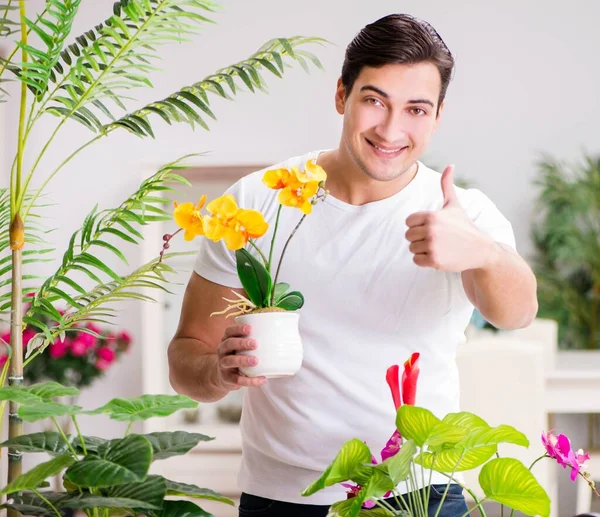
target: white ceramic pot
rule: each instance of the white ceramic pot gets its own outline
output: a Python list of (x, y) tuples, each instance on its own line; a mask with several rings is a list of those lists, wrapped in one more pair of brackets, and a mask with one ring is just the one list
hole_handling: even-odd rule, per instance
[(303, 357), (303, 347), (299, 332), (299, 314), (294, 312), (267, 312), (237, 316), (235, 320), (238, 325), (250, 325), (252, 329), (249, 338), (256, 340), (258, 346), (255, 350), (239, 352), (244, 355), (252, 355), (258, 358), (258, 363), (255, 367), (240, 367), (240, 373), (249, 377), (256, 377), (263, 376), (269, 378), (274, 378), (292, 376), (300, 369)]

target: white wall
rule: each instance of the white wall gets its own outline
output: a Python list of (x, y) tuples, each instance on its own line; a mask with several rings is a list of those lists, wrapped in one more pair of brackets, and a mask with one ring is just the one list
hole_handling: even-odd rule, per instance
[[(190, 130), (187, 126), (169, 127), (155, 118), (157, 141), (141, 141), (122, 131), (95, 145), (70, 164), (48, 189), (58, 206), (52, 210), (50, 225), (60, 228), (49, 236), (61, 251), (84, 216), (97, 201), (101, 207), (115, 206), (136, 187), (141, 167), (157, 166), (189, 152), (211, 151), (199, 164), (270, 163), (310, 149), (336, 146), (341, 122), (333, 107), (333, 95), (346, 44), (363, 25), (387, 13), (403, 10), (429, 20), (444, 38), (458, 60), (455, 78), (450, 87), (444, 120), (425, 161), (439, 167), (455, 162), (457, 175), (472, 180), (493, 199), (513, 223), (519, 248), (527, 255), (531, 250), (529, 236), (536, 160), (545, 152), (564, 159), (579, 159), (581, 151), (598, 152), (596, 122), (600, 116), (598, 62), (600, 5), (596, 0), (579, 0), (575, 2), (506, 0), (502, 2), (461, 1), (450, 4), (444, 0), (416, 1), (376, 0), (351, 4), (342, 0), (290, 2), (255, 0), (248, 2), (225, 2), (223, 10), (214, 17), (218, 24), (206, 28), (195, 43), (161, 48), (165, 73), (154, 75), (155, 90), (139, 91), (140, 102), (158, 99), (250, 54), (269, 38), (299, 34), (325, 37), (334, 45), (316, 50), (327, 70), (306, 75), (301, 69), (287, 71), (285, 80), (269, 79), (270, 95), (242, 93), (233, 103), (215, 99), (214, 108), (218, 118), (210, 133)], [(131, 355), (100, 384), (84, 396), (84, 405), (94, 405), (114, 396), (134, 396), (140, 393), (141, 379), (139, 368), (141, 343), (136, 343)], [(47, 158), (44, 174), (86, 138), (86, 130), (77, 123), (68, 123)], [(84, 1), (73, 34), (82, 32), (111, 14), (112, 0)], [(8, 108), (4, 130), (6, 149), (13, 150), (17, 105), (14, 97)], [(128, 306), (118, 320), (137, 335), (141, 326), (136, 306)], [(48, 135), (52, 120), (33, 136), (30, 150), (39, 149)], [(114, 433), (120, 426), (89, 423), (90, 428), (101, 434)], [(41, 6), (43, 0), (29, 0), (29, 9)], [(137, 263), (134, 251), (130, 263)]]

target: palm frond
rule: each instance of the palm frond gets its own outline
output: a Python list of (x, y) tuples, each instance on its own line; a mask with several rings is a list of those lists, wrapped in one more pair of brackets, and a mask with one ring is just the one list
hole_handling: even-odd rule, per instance
[[(229, 98), (237, 93), (240, 83), (253, 92), (258, 89), (266, 91), (266, 86), (262, 72), (266, 71), (281, 78), (285, 67), (291, 60), (299, 63), (308, 72), (307, 59), (322, 69), (322, 65), (317, 57), (303, 49), (304, 45), (312, 43), (324, 43), (324, 39), (296, 37), (288, 39), (280, 38), (269, 41), (247, 59), (222, 69), (200, 81), (182, 89), (160, 101), (154, 102), (105, 126), (102, 130), (106, 132), (122, 126), (139, 137), (155, 136), (148, 118), (151, 114), (159, 115), (166, 123), (183, 122), (190, 124), (194, 128), (196, 123), (208, 130), (207, 117), (216, 118), (210, 108), (209, 92), (214, 93), (223, 98)], [(93, 129), (95, 120), (86, 120), (86, 126)]]
[(19, 5), (17, 0), (0, 0), (0, 37), (7, 37), (20, 31), (20, 25), (18, 21), (18, 13), (14, 12), (19, 10)]
[[(53, 314), (56, 325), (50, 326), (40, 322), (30, 310), (25, 318), (24, 322), (40, 328), (41, 332), (31, 340), (27, 353), (27, 357), (38, 348), (40, 352), (57, 338), (66, 334), (76, 325), (86, 322), (98, 322), (110, 324), (109, 318), (113, 318), (117, 311), (109, 306), (117, 302), (132, 300), (155, 301), (152, 297), (143, 292), (149, 289), (159, 289), (169, 293), (165, 285), (170, 282), (167, 275), (175, 273), (175, 270), (165, 262), (174, 257), (193, 254), (195, 252), (183, 252), (167, 254), (161, 258), (157, 257), (128, 275), (98, 285), (91, 290), (74, 297), (72, 307), (76, 307), (75, 311), (68, 312), (63, 316), (59, 314)], [(82, 327), (77, 327), (78, 331), (82, 331)]]
[(82, 227), (73, 233), (61, 264), (55, 273), (48, 277), (37, 292), (27, 315), (29, 322), (33, 322), (38, 315), (49, 317), (62, 325), (63, 318), (55, 308), (55, 301), (66, 305), (68, 310), (81, 310), (88, 302), (82, 305), (83, 297), (87, 292), (74, 274), (84, 275), (100, 286), (106, 285), (107, 278), (114, 282), (120, 283), (123, 279), (117, 272), (97, 257), (95, 252), (101, 248), (108, 250), (122, 261), (128, 263), (118, 245), (124, 242), (138, 243), (143, 237), (136, 227), (142, 226), (154, 221), (170, 220), (173, 216), (162, 207), (169, 201), (157, 194), (174, 189), (167, 184), (178, 183), (189, 185), (188, 181), (173, 171), (184, 168), (183, 162), (186, 156), (161, 168), (158, 172), (143, 182), (137, 190), (117, 208), (101, 211), (95, 207), (84, 220)]
[(46, 8), (43, 14), (36, 21), (26, 18), (25, 22), (29, 30), (34, 32), (39, 38), (45, 49), (37, 48), (30, 44), (25, 45), (20, 42), (16, 44), (31, 57), (31, 61), (19, 65), (20, 70), (19, 79), (26, 84), (39, 100), (47, 91), (52, 71), (58, 62), (66, 39), (71, 33), (72, 25), (82, 0), (46, 0)]
[(50, 80), (54, 85), (43, 110), (62, 118), (72, 118), (94, 130), (100, 130), (103, 125), (98, 118), (98, 114), (115, 119), (105, 101), (109, 100), (119, 108), (125, 110), (122, 92), (137, 87), (153, 85), (147, 77), (150, 71), (156, 70), (151, 61), (159, 58), (155, 47), (166, 43), (186, 41), (188, 36), (197, 33), (199, 25), (213, 22), (204, 15), (215, 10), (216, 4), (209, 0), (120, 0), (114, 4), (112, 17), (76, 38), (75, 42), (64, 49), (59, 60), (50, 72)]
[[(1, 188), (0, 193), (0, 314), (6, 311), (11, 305), (11, 297), (12, 255), (9, 241), (10, 211), (9, 192), (7, 188)], [(24, 269), (28, 269), (26, 265), (52, 261), (46, 256), (55, 250), (49, 246), (46, 237), (51, 231), (39, 222), (41, 218), (38, 214), (32, 213), (25, 226), (25, 238), (26, 248), (22, 252)], [(24, 299), (30, 293), (36, 290), (35, 280), (40, 285), (42, 277), (26, 274), (23, 279), (28, 282), (23, 290)], [(36, 205), (37, 210), (44, 205)]]

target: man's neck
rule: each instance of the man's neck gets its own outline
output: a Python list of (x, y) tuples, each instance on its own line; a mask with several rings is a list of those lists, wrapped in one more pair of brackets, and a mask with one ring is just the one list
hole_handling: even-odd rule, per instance
[(388, 198), (401, 191), (413, 180), (418, 171), (418, 162), (414, 163), (407, 171), (396, 178), (388, 181), (379, 181), (370, 177), (358, 168), (348, 156), (344, 156), (343, 152), (339, 149), (324, 152), (319, 155), (317, 163), (327, 172), (326, 188), (331, 196), (344, 202), (353, 205), (358, 206)]

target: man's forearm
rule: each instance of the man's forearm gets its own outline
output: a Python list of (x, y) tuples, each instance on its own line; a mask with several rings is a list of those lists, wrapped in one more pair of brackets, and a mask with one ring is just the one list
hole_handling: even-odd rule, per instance
[(207, 353), (197, 340), (188, 338), (176, 338), (170, 343), (168, 351), (169, 371), (169, 379), (172, 387), (177, 392), (202, 402), (213, 402), (221, 399), (229, 392), (219, 384), (219, 375), (217, 363), (218, 358), (216, 353)]
[(485, 319), (498, 328), (510, 330), (526, 327), (532, 322), (538, 312), (537, 294), (536, 296), (537, 285), (535, 277), (527, 263), (519, 256), (502, 245), (495, 243), (491, 258), (484, 267), (462, 272), (463, 283), (473, 303)]

